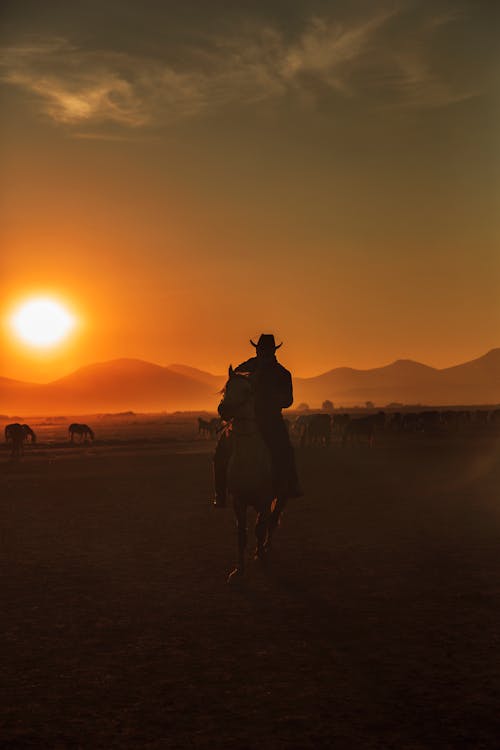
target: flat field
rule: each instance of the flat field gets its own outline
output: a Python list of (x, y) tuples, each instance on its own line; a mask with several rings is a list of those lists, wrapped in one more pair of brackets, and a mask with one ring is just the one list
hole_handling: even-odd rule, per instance
[(0, 747), (4, 750), (31, 748), (117, 748), (243, 750), (318, 748), (408, 750), (500, 747), (500, 438), (488, 431), (380, 436), (371, 450), (365, 445), (296, 448), (305, 497), (291, 501), (276, 536), (276, 546), (266, 567), (250, 560), (246, 585), (234, 590), (225, 581), (235, 559), (236, 537), (231, 509), (217, 510), (210, 505), (212, 441), (198, 438), (194, 416), (130, 416), (89, 421), (96, 431), (96, 444), (69, 445), (66, 420), (49, 419), (30, 422), (40, 438), (18, 463), (11, 461), (6, 447), (0, 452), (2, 637)]

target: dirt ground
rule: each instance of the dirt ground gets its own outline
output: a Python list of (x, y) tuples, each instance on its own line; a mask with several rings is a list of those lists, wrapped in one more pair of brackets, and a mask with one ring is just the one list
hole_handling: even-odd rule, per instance
[(2, 750), (26, 748), (149, 748), (198, 748), (248, 750), (316, 748), (420, 750), (500, 748), (500, 439), (491, 434), (411, 435), (383, 437), (370, 449), (363, 445), (296, 449), (305, 498), (293, 500), (277, 533), (275, 550), (266, 568), (250, 560), (246, 585), (234, 591), (225, 582), (236, 556), (233, 511), (210, 506), (212, 442), (197, 437), (194, 418), (127, 418), (96, 423), (96, 445), (68, 445), (65, 420), (31, 422), (40, 440), (15, 464), (4, 447), (0, 452), (2, 655), (0, 662), (1, 717), (0, 744)]

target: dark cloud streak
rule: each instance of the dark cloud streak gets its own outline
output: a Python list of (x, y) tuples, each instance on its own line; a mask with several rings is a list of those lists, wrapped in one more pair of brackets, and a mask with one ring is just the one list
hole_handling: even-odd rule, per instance
[[(150, 4), (150, 15), (158, 21), (156, 33), (150, 33), (152, 18), (145, 13), (149, 31), (142, 36), (150, 45), (139, 50), (133, 41), (142, 35), (122, 36), (134, 18), (133, 7), (122, 3), (121, 25), (108, 24), (107, 45), (97, 45), (101, 30), (100, 26), (92, 40), (86, 35), (24, 35), (4, 47), (0, 59), (2, 81), (30, 92), (45, 115), (54, 121), (70, 128), (108, 124), (128, 129), (153, 128), (184, 119), (216, 113), (221, 109), (269, 102), (278, 105), (286, 97), (298, 106), (330, 111), (339, 98), (361, 102), (368, 110), (378, 107), (413, 108), (445, 107), (481, 93), (486, 80), (457, 75), (441, 64), (439, 50), (443, 38), (465, 22), (464, 13), (442, 4), (429, 12), (429, 6), (404, 3), (365, 7), (363, 13), (327, 12), (328, 4), (320, 3), (314, 9), (318, 12), (304, 19), (304, 5), (294, 4), (295, 13), (278, 23), (280, 3), (266, 19), (259, 3), (250, 17), (242, 4), (236, 19), (235, 13), (217, 14), (217, 3), (204, 28), (202, 12), (186, 34), (186, 11), (171, 13), (169, 6)], [(66, 28), (64, 11), (58, 27)], [(107, 9), (113, 19), (113, 3)], [(185, 34), (173, 34), (181, 28)]]

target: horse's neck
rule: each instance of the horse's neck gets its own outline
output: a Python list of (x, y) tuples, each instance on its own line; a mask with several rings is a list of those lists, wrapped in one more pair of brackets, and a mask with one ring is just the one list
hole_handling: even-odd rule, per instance
[(233, 433), (236, 438), (243, 436), (258, 434), (258, 429), (255, 417), (255, 412), (253, 399), (246, 403), (239, 409), (238, 414), (233, 417)]

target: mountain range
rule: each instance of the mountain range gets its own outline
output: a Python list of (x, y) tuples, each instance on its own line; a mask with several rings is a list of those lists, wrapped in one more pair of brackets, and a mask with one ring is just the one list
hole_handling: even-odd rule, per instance
[[(215, 410), (220, 398), (218, 392), (227, 378), (181, 364), (162, 366), (136, 359), (116, 359), (83, 367), (66, 376), (46, 384), (29, 383), (0, 377), (0, 412), (4, 414), (70, 414), (120, 411), (151, 411)], [(398, 360), (386, 366), (364, 370), (340, 367), (311, 378), (294, 378), (295, 405), (304, 402), (317, 409), (327, 398), (337, 406), (363, 405), (368, 400), (380, 407), (392, 402), (433, 405), (500, 404), (500, 348), (496, 348), (479, 358), (453, 367), (438, 369), (410, 360)]]

